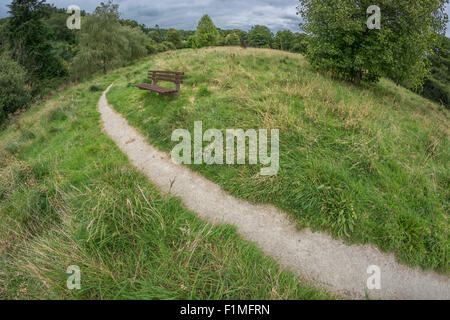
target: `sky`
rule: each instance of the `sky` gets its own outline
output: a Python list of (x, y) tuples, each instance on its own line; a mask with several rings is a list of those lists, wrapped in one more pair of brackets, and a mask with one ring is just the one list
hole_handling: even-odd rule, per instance
[[(296, 15), (298, 0), (114, 0), (119, 6), (119, 10), (122, 18), (132, 19), (151, 28), (157, 24), (162, 28), (171, 28), (190, 30), (195, 30), (198, 22), (203, 14), (209, 14), (217, 27), (224, 29), (240, 28), (238, 29), (248, 30), (254, 25), (260, 24), (268, 26), (273, 32), (288, 29), (294, 32), (301, 31), (298, 26), (301, 21), (300, 17)], [(77, 5), (83, 10), (91, 13), (101, 1), (99, 0), (46, 0), (60, 8), (66, 8), (70, 5)], [(0, 0), (0, 18), (9, 15), (7, 6), (12, 0)], [(450, 37), (450, 22), (447, 28), (447, 36)], [(450, 17), (450, 5), (445, 8)]]

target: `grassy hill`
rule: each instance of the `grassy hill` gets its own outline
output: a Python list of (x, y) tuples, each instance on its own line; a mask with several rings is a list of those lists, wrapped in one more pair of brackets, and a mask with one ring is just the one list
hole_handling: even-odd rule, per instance
[[(173, 129), (185, 128), (193, 132), (193, 121), (203, 121), (203, 129), (250, 128), (280, 129), (280, 170), (278, 175), (270, 177), (259, 176), (259, 166), (197, 165), (190, 166), (236, 196), (260, 203), (271, 203), (290, 213), (300, 227), (308, 226), (316, 230), (324, 230), (349, 242), (376, 244), (382, 250), (396, 253), (399, 260), (412, 266), (420, 266), (449, 274), (449, 227), (448, 220), (450, 180), (449, 111), (384, 79), (377, 86), (362, 88), (336, 81), (313, 71), (302, 56), (274, 50), (230, 48), (210, 48), (198, 50), (187, 50), (164, 53), (124, 69), (108, 96), (109, 102), (160, 149), (170, 152), (175, 144), (170, 140)], [(133, 85), (144, 81), (147, 69), (185, 71), (186, 79), (179, 97), (169, 98), (137, 90)]]
[[(450, 174), (449, 161), (449, 112), (423, 98), (384, 80), (376, 87), (360, 88), (327, 78), (312, 71), (302, 56), (274, 50), (229, 48), (211, 48), (199, 50), (182, 50), (155, 55), (130, 66), (60, 91), (46, 101), (35, 105), (0, 134), (0, 298), (11, 298), (256, 299), (301, 299), (330, 298), (329, 294), (310, 286), (282, 269), (271, 259), (263, 256), (255, 246), (243, 241), (231, 226), (212, 227), (184, 209), (178, 200), (161, 194), (144, 177), (133, 168), (108, 137), (102, 134), (96, 105), (102, 91), (111, 83), (116, 83), (108, 95), (109, 102), (160, 149), (170, 152), (174, 145), (170, 140), (173, 129), (186, 128), (192, 131), (194, 121), (203, 120), (203, 128), (280, 128), (280, 170), (277, 176), (261, 177), (257, 165), (190, 166), (236, 196), (260, 203), (271, 203), (291, 214), (301, 227), (324, 230), (349, 242), (372, 243), (384, 250), (396, 253), (402, 262), (449, 273), (448, 207)], [(150, 68), (186, 71), (186, 79), (179, 97), (169, 98), (137, 90), (133, 85), (141, 82)], [(82, 290), (70, 291), (65, 288), (68, 265), (79, 265), (82, 271)]]
[[(308, 285), (276, 265), (273, 260), (262, 255), (256, 247), (242, 240), (231, 226), (212, 227), (181, 207), (180, 202), (172, 197), (161, 195), (143, 175), (137, 172), (109, 138), (102, 133), (96, 108), (101, 91), (123, 74), (123, 69), (105, 76), (100, 76), (57, 93), (50, 99), (34, 106), (18, 118), (4, 131), (0, 133), (0, 299), (265, 299), (328, 299), (330, 295)], [(81, 270), (81, 290), (68, 291), (66, 269), (71, 265), (78, 265)]]

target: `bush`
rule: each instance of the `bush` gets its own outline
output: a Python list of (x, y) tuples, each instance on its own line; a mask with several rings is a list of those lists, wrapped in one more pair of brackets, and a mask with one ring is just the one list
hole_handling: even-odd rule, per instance
[(240, 45), (240, 40), (239, 36), (235, 33), (231, 33), (225, 37), (225, 45), (232, 46), (236, 46)]
[(31, 96), (29, 88), (26, 84), (27, 77), (27, 73), (21, 66), (4, 55), (0, 57), (0, 122), (6, 118), (8, 114), (15, 112), (15, 111), (28, 105), (31, 100)]
[(449, 86), (434, 78), (430, 77), (425, 80), (421, 94), (425, 97), (440, 103), (444, 105), (448, 108), (450, 108), (450, 90)]
[(162, 51), (174, 50), (177, 49), (173, 43), (168, 41), (165, 41), (162, 43), (165, 49), (165, 50)]
[(178, 49), (183, 47), (183, 42), (181, 32), (175, 29), (172, 28), (168, 30), (166, 37), (166, 41), (173, 44), (175, 47), (176, 48)]

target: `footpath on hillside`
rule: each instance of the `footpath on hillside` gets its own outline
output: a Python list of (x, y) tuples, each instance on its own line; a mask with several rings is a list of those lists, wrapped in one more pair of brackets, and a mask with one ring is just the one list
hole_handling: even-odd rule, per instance
[[(105, 132), (109, 135), (134, 166), (144, 173), (150, 180), (164, 192), (169, 192), (180, 199), (187, 209), (213, 224), (227, 224), (236, 226), (239, 233), (243, 238), (254, 243), (266, 254), (274, 258), (280, 265), (316, 285), (320, 286), (341, 297), (359, 299), (369, 297), (373, 299), (450, 299), (450, 278), (431, 271), (424, 272), (418, 268), (411, 268), (397, 263), (393, 254), (387, 254), (370, 245), (347, 245), (325, 233), (318, 232), (314, 233), (307, 229), (298, 231), (287, 215), (275, 207), (267, 205), (257, 205), (237, 199), (227, 194), (217, 185), (184, 166), (175, 164), (171, 160), (169, 155), (152, 147), (138, 131), (129, 125), (126, 120), (109, 106), (106, 97), (110, 85), (99, 100), (98, 106)], [(367, 272), (372, 270), (375, 265), (381, 272), (381, 288), (368, 290), (367, 281), (372, 275)]]

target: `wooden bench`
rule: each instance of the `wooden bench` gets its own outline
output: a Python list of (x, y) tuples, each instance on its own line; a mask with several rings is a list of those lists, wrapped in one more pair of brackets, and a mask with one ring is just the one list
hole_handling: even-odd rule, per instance
[[(166, 71), (148, 70), (148, 79), (152, 80), (152, 84), (145, 83), (137, 85), (138, 88), (142, 90), (148, 90), (156, 92), (161, 95), (178, 95), (180, 91), (180, 86), (183, 82), (184, 76), (184, 72)], [(175, 88), (169, 88), (158, 86), (157, 83), (159, 81), (173, 82), (175, 84)]]

